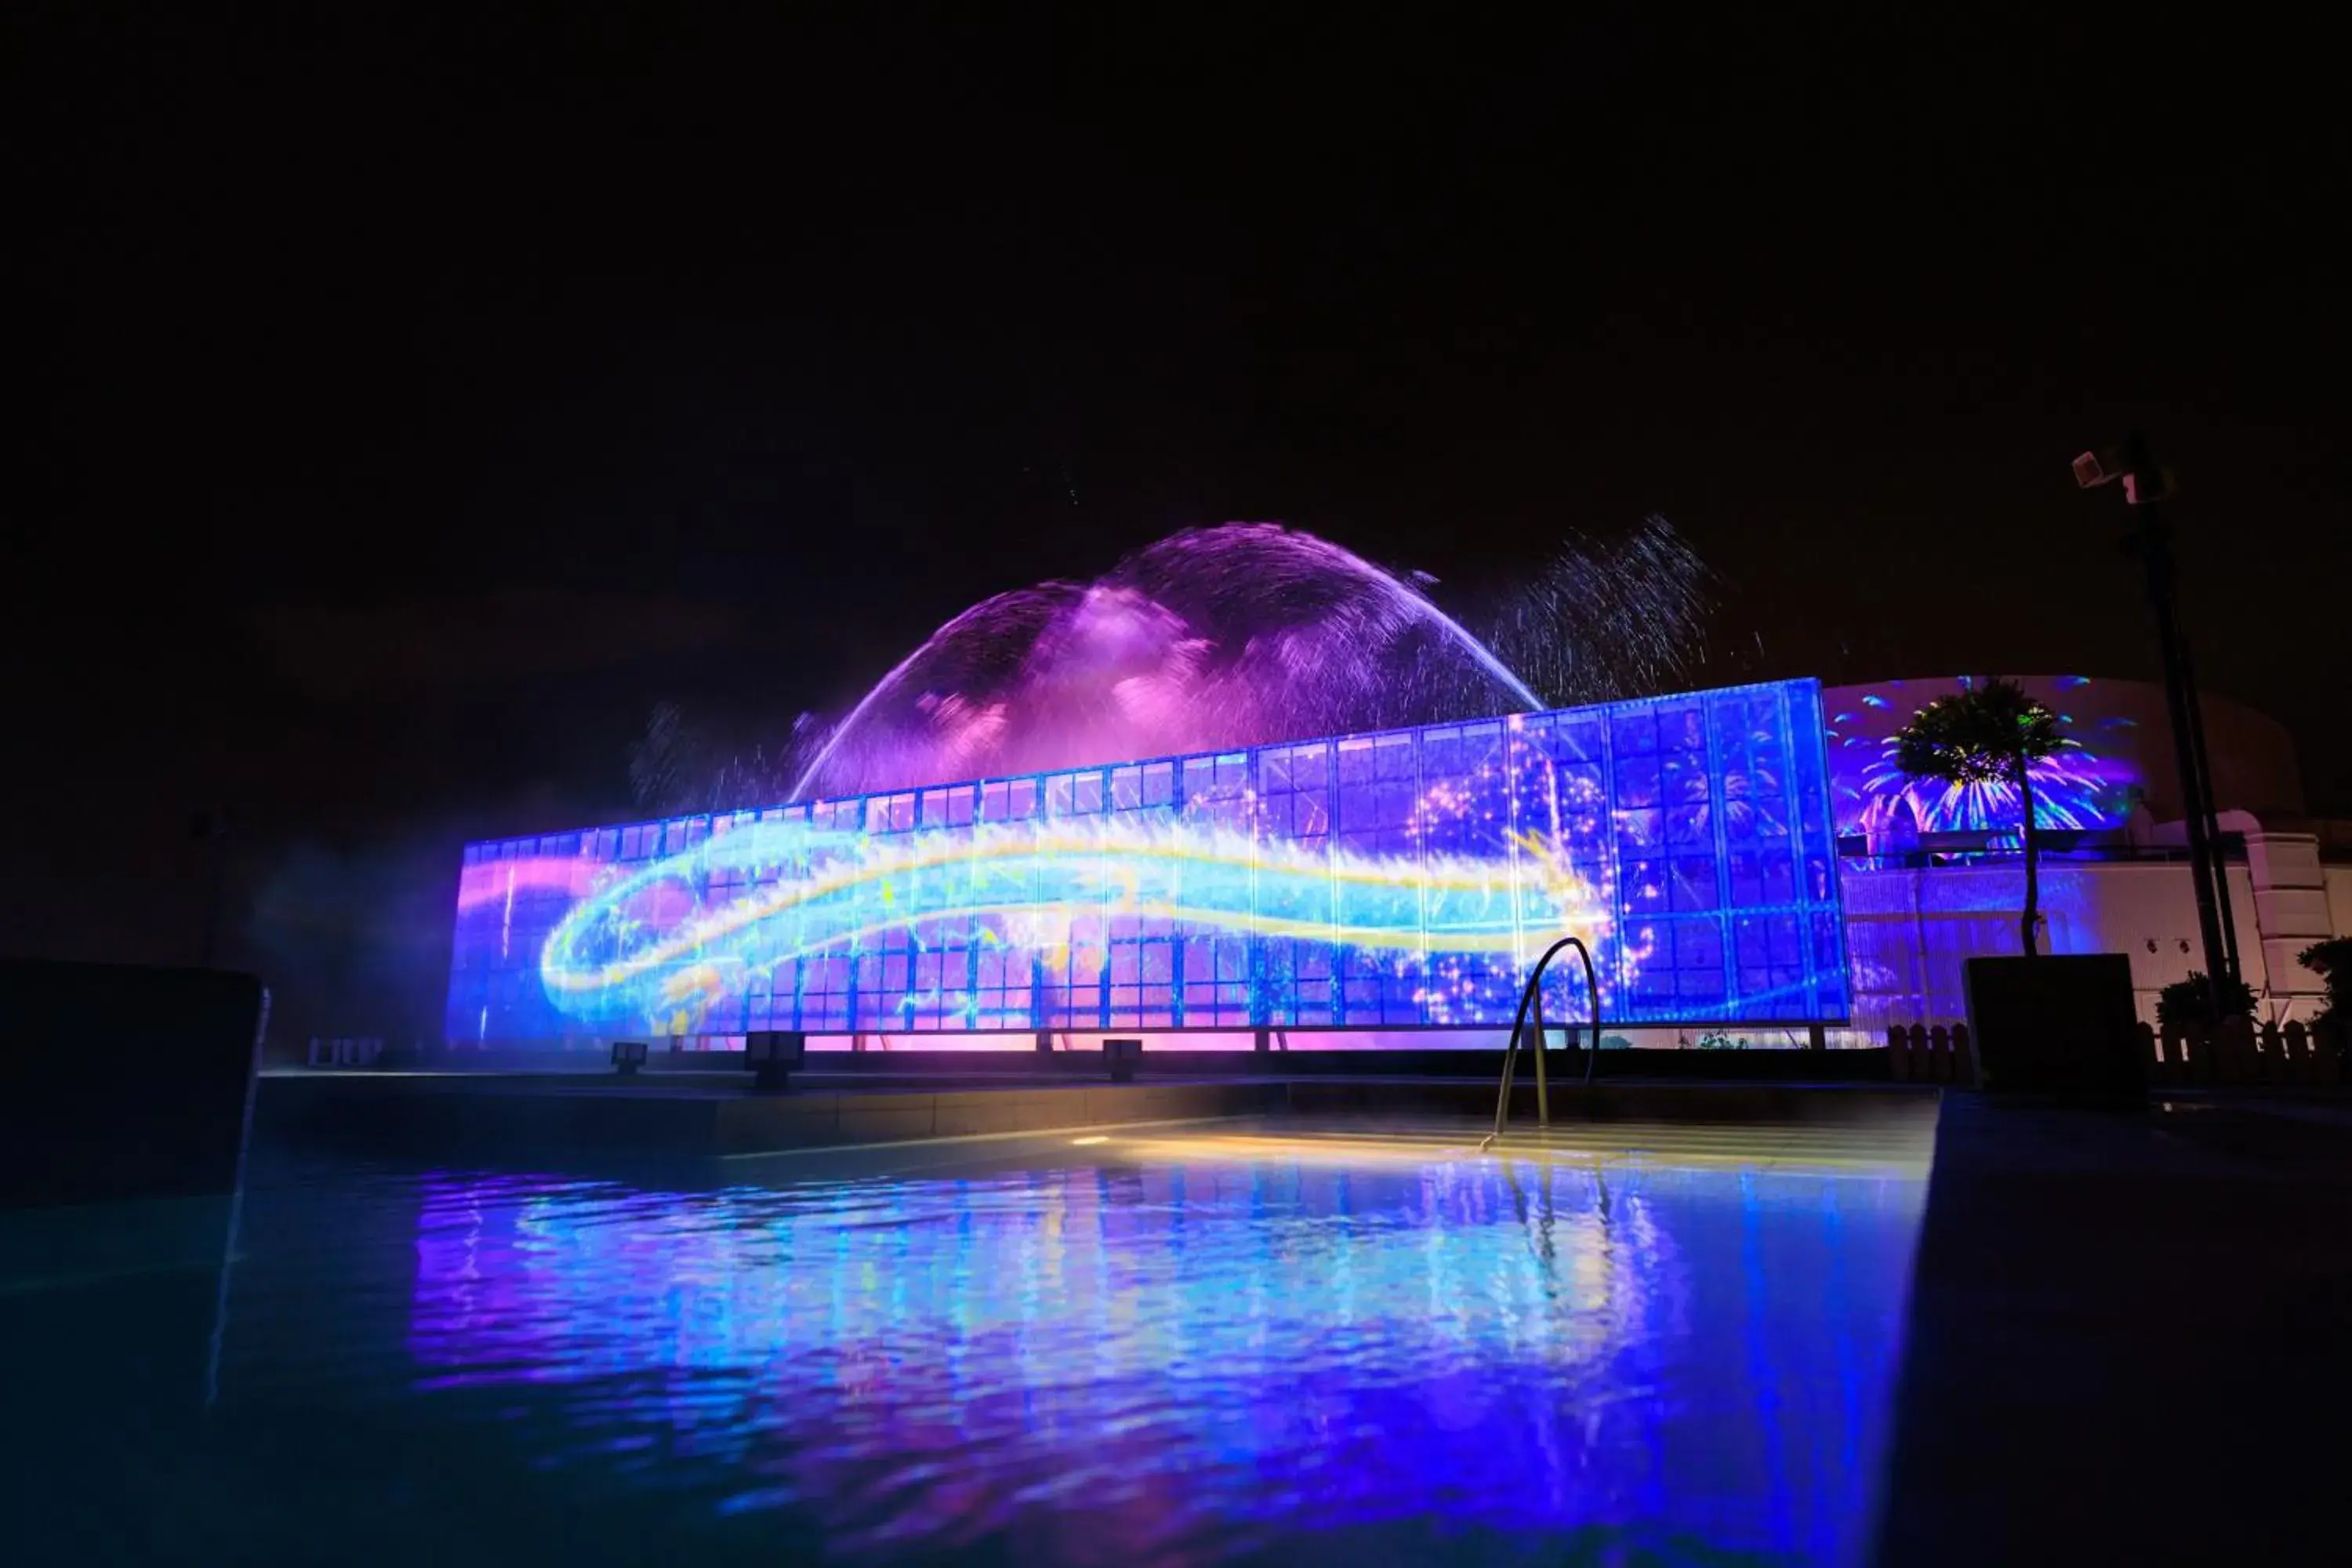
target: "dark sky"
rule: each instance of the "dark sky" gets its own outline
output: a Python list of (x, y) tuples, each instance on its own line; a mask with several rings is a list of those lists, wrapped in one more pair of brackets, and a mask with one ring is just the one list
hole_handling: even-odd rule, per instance
[(294, 863), (327, 889), (395, 853), (445, 864), (460, 836), (548, 826), (625, 807), (625, 745), (660, 694), (748, 722), (849, 700), (940, 621), (986, 592), (1099, 570), (1166, 531), (1234, 518), (1283, 519), (1456, 585), (1505, 578), (1573, 526), (1601, 532), (1663, 511), (1729, 581), (1718, 638), (1763, 644), (1765, 673), (1858, 679), (1969, 669), (2152, 674), (2153, 650), (2114, 493), (2078, 494), (2067, 460), (2138, 424), (2179, 468), (2189, 616), (2209, 687), (2262, 705), (2297, 731), (2315, 806), (2352, 814), (2352, 742), (2343, 726), (2347, 307), (2340, 247), (2346, 141), (2331, 63), (2274, 34), (2056, 24), (2035, 9), (1928, 21), (1891, 6), (1817, 21), (1652, 11), (1643, 33), (1517, 33), (1445, 14), (1097, 7), (1061, 23), (883, 5), (745, 35), (684, 35), (663, 8), (436, 17), (402, 9), (73, 5), (17, 6), (6, 24), (9, 362), (18, 379), (7, 535), (11, 853), (0, 948), (89, 956), (187, 957), (204, 900), (187, 813), (226, 803), (243, 819), (236, 898), (268, 904)]

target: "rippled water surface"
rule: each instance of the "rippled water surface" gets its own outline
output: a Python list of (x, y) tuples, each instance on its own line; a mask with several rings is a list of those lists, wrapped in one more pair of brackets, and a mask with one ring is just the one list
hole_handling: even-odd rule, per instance
[(1866, 1539), (1923, 1180), (1915, 1166), (1767, 1169), (1634, 1162), (1462, 1160), (1388, 1149), (1358, 1156), (1228, 1139), (1198, 1144), (1127, 1140), (915, 1172), (605, 1180), (274, 1163), (257, 1172), (224, 1293), (215, 1269), (152, 1268), (16, 1283), (0, 1297), (18, 1429), (38, 1438), (12, 1471), (11, 1527), (31, 1531), (14, 1561), (1023, 1563), (1855, 1562)]

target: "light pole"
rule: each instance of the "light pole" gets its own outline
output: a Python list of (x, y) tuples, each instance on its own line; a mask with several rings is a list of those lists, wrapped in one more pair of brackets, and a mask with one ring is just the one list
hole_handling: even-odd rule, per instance
[(206, 844), (208, 856), (206, 905), (198, 967), (211, 969), (215, 961), (226, 887), (228, 855), (228, 837), (233, 820), (226, 811), (198, 813), (192, 818), (192, 837)]
[(2135, 432), (2121, 447), (2081, 454), (2072, 465), (2079, 487), (2089, 489), (2121, 479), (2126, 500), (2138, 519), (2126, 546), (2140, 556), (2147, 573), (2147, 590), (2156, 620), (2178, 771), (2181, 783), (2191, 868), (2205, 965), (2207, 1007), (2211, 1022), (2218, 1024), (2223, 1014), (2223, 982), (2237, 979), (2232, 926), (2224, 903), (2228, 892), (2217, 855), (2218, 830), (2192, 663), (2179, 616), (2170, 531), (2158, 505), (2172, 493), (2171, 475), (2153, 461), (2143, 438)]

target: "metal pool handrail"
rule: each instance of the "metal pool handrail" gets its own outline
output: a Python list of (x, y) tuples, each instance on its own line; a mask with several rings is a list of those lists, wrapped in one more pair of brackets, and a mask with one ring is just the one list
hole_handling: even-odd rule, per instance
[(1564, 948), (1573, 947), (1582, 963), (1587, 978), (1593, 1041), (1586, 1060), (1585, 1083), (1591, 1085), (1601, 1038), (1597, 973), (1589, 951), (1580, 939), (1572, 935), (1558, 939), (1541, 956), (1526, 984), (1507, 1047), (1500, 1082), (1495, 1130), (1480, 1145), (1482, 1149), (1499, 1141), (1505, 1130), (1517, 1049), (1531, 1005), (1534, 1009), (1538, 1032), (1533, 1048), (1539, 1128), (1548, 1129), (1549, 1124), (1545, 1053), (1546, 1038), (1539, 988), (1548, 963)]

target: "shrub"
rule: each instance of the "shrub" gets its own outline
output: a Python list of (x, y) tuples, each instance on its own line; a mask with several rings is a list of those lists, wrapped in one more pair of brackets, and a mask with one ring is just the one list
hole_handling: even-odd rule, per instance
[(2298, 963), (2320, 977), (2325, 986), (2328, 1007), (2325, 1016), (2332, 1020), (2352, 1022), (2352, 937), (2336, 937), (2311, 945), (2298, 953)]
[[(2158, 992), (2158, 1013), (2159, 1026), (2194, 1027), (2207, 1022), (2206, 977), (2202, 972), (2193, 970), (2188, 978), (2166, 985)], [(2251, 986), (2242, 980), (2224, 977), (2221, 987), (2224, 1018), (2252, 1017), (2255, 1009), (2255, 997)]]

